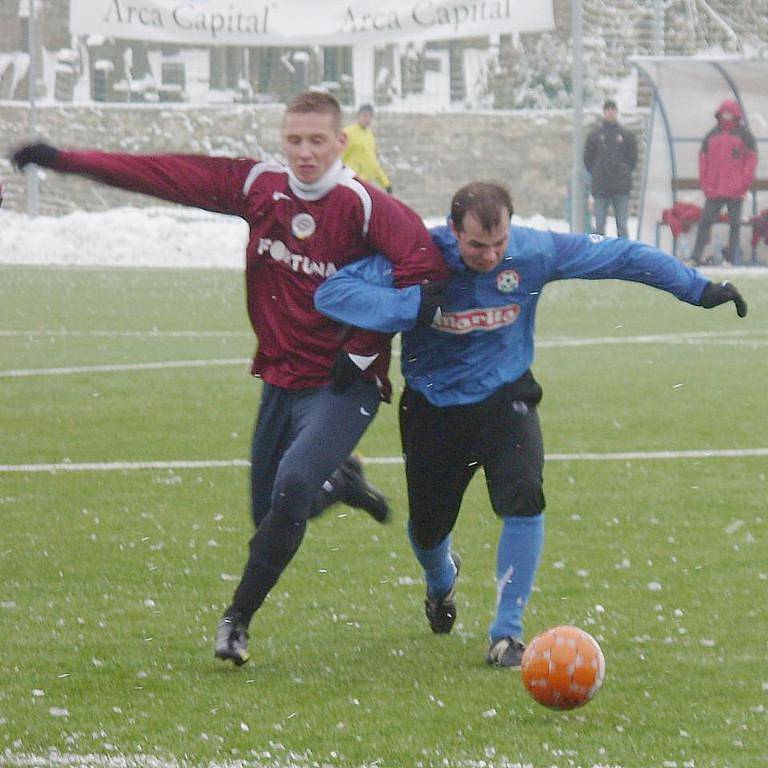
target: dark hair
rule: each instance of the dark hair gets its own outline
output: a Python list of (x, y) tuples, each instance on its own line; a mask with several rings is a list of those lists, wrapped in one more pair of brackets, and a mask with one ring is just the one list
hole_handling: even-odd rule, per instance
[(618, 109), (616, 101), (615, 101), (611, 99), (606, 99), (603, 105), (603, 111), (607, 110), (608, 109)]
[(360, 106), (358, 110), (358, 114), (364, 113), (368, 113), (372, 114), (374, 113), (374, 109), (373, 105), (369, 103), (365, 103)]
[(504, 209), (510, 218), (514, 210), (509, 190), (501, 184), (490, 182), (472, 182), (459, 189), (454, 195), (451, 204), (451, 218), (457, 230), (462, 231), (464, 218), (467, 213), (472, 213), (477, 219), (485, 231), (490, 231), (501, 222)]
[(304, 91), (295, 96), (287, 106), (286, 113), (310, 113), (329, 114), (333, 119), (334, 125), (337, 130), (341, 130), (342, 115), (339, 103), (334, 96), (328, 93), (319, 91)]

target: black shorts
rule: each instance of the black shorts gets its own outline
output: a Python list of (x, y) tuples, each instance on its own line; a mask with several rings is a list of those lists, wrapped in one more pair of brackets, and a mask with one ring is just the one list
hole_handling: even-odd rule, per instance
[(409, 513), (415, 539), (419, 546), (431, 550), (454, 528), (466, 488), (479, 467), (483, 466), (492, 507), (498, 516), (533, 516), (541, 513), (544, 508), (543, 479), (544, 449), (536, 406), (541, 398), (541, 389), (529, 371), (516, 382), (506, 385), (481, 402), (467, 405), (438, 407), (431, 404), (423, 395), (406, 387), (399, 406), (401, 439), (404, 454), (409, 502)]

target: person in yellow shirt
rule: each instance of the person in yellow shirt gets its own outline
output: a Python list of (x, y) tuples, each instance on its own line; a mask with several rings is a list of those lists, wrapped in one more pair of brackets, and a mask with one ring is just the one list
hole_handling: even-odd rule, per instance
[(359, 109), (356, 122), (345, 127), (344, 131), (347, 136), (347, 146), (342, 156), (343, 163), (354, 171), (362, 180), (374, 182), (391, 194), (392, 187), (389, 179), (378, 160), (375, 137), (371, 126), (375, 109), (369, 104), (362, 104)]

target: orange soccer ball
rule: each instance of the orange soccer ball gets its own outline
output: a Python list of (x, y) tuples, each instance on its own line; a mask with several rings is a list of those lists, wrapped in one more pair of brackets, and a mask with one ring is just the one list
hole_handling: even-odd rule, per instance
[(553, 709), (566, 710), (577, 708), (589, 702), (596, 694), (602, 685), (605, 672), (605, 660), (600, 646), (590, 634), (579, 628), (565, 625), (552, 628), (537, 635), (528, 646), (522, 658), (521, 669), (523, 683), (534, 699), (543, 705)]

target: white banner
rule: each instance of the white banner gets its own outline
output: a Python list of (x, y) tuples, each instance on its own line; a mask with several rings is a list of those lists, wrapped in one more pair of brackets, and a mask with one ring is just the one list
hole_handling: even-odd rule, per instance
[(552, 0), (368, 0), (341, 1), (337, 0), (70, 0), (71, 33), (84, 36), (97, 34), (115, 38), (197, 45), (279, 46), (312, 45), (344, 46), (361, 42), (383, 44), (391, 42), (452, 39), (502, 33), (540, 31), (554, 28)]

